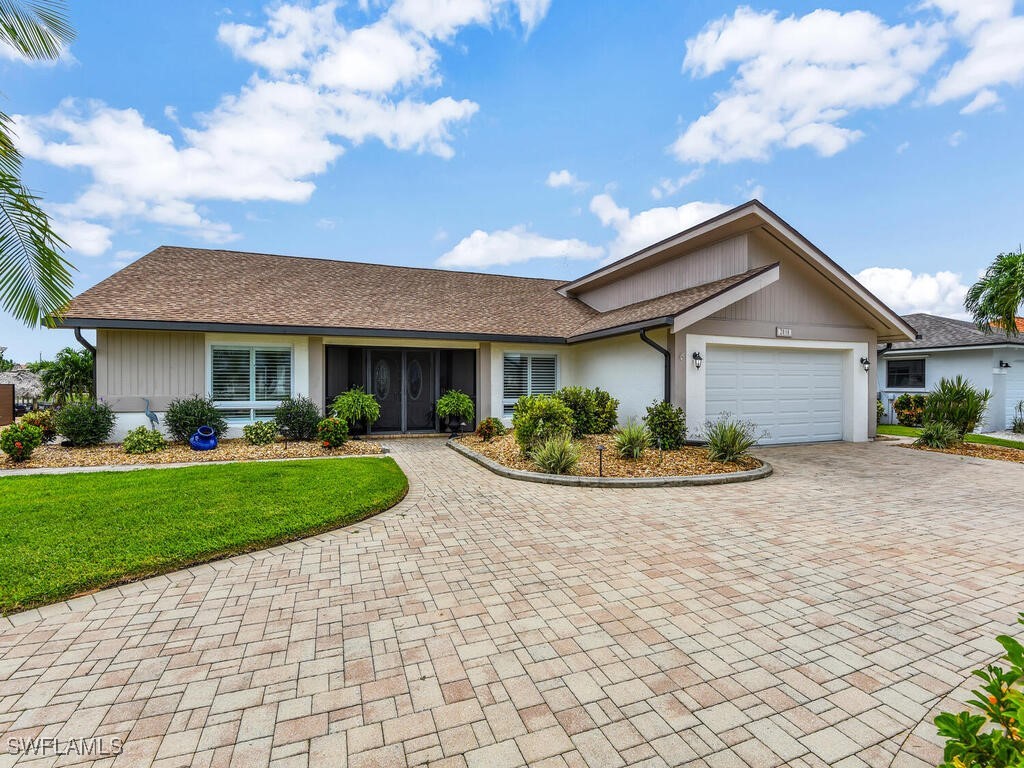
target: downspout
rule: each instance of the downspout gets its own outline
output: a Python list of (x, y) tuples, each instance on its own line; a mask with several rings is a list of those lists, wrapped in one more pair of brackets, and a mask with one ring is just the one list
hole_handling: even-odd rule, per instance
[(640, 334), (641, 340), (659, 352), (664, 356), (664, 396), (663, 400), (670, 403), (671, 397), (671, 362), (670, 352), (648, 337), (645, 329), (641, 329)]
[(77, 341), (86, 349), (91, 353), (92, 361), (92, 389), (94, 398), (97, 393), (96, 368), (97, 364), (97, 349), (91, 343), (82, 336), (80, 327), (74, 327), (74, 335)]

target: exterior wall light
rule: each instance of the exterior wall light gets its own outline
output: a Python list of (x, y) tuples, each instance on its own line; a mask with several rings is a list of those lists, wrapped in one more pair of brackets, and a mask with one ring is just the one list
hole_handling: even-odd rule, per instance
[(700, 352), (694, 352), (692, 355), (693, 364), (697, 370), (700, 370), (703, 362), (703, 358)]
[(1012, 367), (1012, 365), (1008, 362), (1001, 360), (999, 362), (999, 368), (1002, 369), (1008, 369)]
[(860, 363), (866, 372), (870, 370), (870, 360), (866, 357), (860, 357)]

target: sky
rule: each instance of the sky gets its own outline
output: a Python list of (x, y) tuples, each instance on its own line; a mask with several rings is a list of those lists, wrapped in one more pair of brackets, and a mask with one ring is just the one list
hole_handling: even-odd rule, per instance
[[(169, 244), (570, 279), (756, 196), (898, 310), (962, 316), (963, 292), (998, 253), (1018, 249), (1024, 236), (1020, 115), (1024, 94), (1024, 8), (1010, 0), (913, 0), (909, 2), (772, 2), (528, 0), (419, 0), (275, 3), (179, 0), (173, 4), (71, 1), (70, 12), (78, 36), (57, 64), (30, 64), (0, 50), (0, 110), (13, 114), (28, 185), (42, 196), (74, 264), (78, 293), (160, 245)], [(38, 358), (75, 343), (71, 331), (30, 330), (0, 313), (0, 343), (17, 362)]]

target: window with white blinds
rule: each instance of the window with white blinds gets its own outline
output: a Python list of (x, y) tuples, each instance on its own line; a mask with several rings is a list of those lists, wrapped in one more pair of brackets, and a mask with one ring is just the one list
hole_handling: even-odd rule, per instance
[(227, 347), (213, 346), (211, 352), (210, 393), (216, 406), (229, 419), (251, 420), (272, 417), (274, 408), (284, 399), (292, 395), (292, 352), (290, 348)]
[(504, 415), (510, 415), (517, 400), (522, 396), (554, 393), (558, 387), (557, 355), (535, 355), (508, 353), (503, 357), (503, 395)]

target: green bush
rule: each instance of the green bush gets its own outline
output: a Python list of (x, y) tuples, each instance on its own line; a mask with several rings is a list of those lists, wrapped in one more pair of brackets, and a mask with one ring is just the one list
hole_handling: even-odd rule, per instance
[(320, 420), (317, 426), (317, 436), (324, 448), (335, 448), (340, 447), (345, 444), (349, 438), (349, 432), (347, 423), (342, 419), (334, 417), (331, 417)]
[(54, 419), (55, 415), (53, 410), (41, 410), (37, 411), (30, 411), (20, 418), (20, 424), (32, 425), (38, 427), (42, 430), (42, 439), (44, 443), (48, 443), (54, 440), (57, 434)]
[(893, 410), (899, 424), (903, 426), (921, 426), (923, 413), (928, 398), (923, 394), (902, 393), (893, 402)]
[(210, 399), (197, 395), (186, 398), (176, 399), (170, 403), (165, 414), (163, 422), (173, 440), (180, 442), (187, 442), (200, 426), (209, 426), (219, 440), (227, 430), (228, 426), (226, 420)]
[(475, 416), (475, 408), (472, 399), (466, 394), (458, 390), (449, 390), (438, 399), (435, 409), (439, 419), (445, 424), (450, 419), (461, 421), (472, 422)]
[(578, 463), (581, 451), (568, 434), (562, 434), (555, 436), (549, 437), (532, 450), (530, 456), (543, 472), (556, 475), (569, 474), (574, 470)]
[(68, 402), (57, 411), (54, 422), (56, 430), (73, 446), (91, 446), (107, 442), (116, 422), (116, 418), (110, 407), (105, 402), (85, 401)]
[(275, 409), (275, 421), (281, 434), (285, 439), (295, 441), (311, 441), (317, 437), (317, 429), (321, 416), (319, 409), (315, 403), (309, 398), (304, 396), (285, 398)]
[(653, 444), (658, 445), (665, 450), (676, 450), (684, 444), (686, 432), (685, 413), (682, 409), (674, 406), (669, 402), (656, 400), (646, 411), (644, 422), (651, 435)]
[(481, 421), (477, 428), (476, 433), (484, 442), (488, 442), (495, 437), (505, 435), (507, 430), (503, 423), (497, 418), (491, 417)]
[(922, 427), (919, 437), (915, 440), (915, 444), (931, 448), (944, 449), (962, 442), (963, 437), (954, 425), (944, 422), (926, 422)]
[(122, 443), (122, 447), (125, 452), (131, 454), (142, 454), (154, 452), (166, 448), (167, 443), (162, 433), (156, 429), (151, 429), (144, 426), (140, 426), (127, 433)]
[(884, 416), (884, 405), (880, 399), (876, 401), (876, 425), (881, 424)]
[(335, 416), (345, 421), (351, 429), (361, 425), (368, 431), (370, 426), (380, 418), (380, 407), (374, 396), (365, 392), (362, 387), (355, 387), (337, 396), (332, 403), (331, 410)]
[(623, 458), (632, 459), (639, 459), (651, 444), (651, 434), (642, 423), (630, 418), (614, 433), (614, 441), (617, 453)]
[(1024, 434), (1024, 400), (1017, 402), (1015, 409), (1015, 414), (1012, 423), (1012, 432), (1019, 434)]
[(959, 375), (952, 379), (942, 378), (928, 396), (923, 411), (922, 419), (923, 423), (934, 422), (944, 422), (955, 427), (961, 438), (966, 434), (973, 431), (982, 419), (991, 399), (991, 391), (975, 389), (967, 379)]
[(717, 420), (708, 422), (705, 426), (705, 439), (707, 443), (707, 452), (709, 460), (719, 462), (735, 462), (746, 456), (748, 451), (758, 440), (760, 436), (758, 429), (753, 423), (737, 420), (726, 414), (722, 414)]
[(529, 454), (532, 449), (549, 438), (565, 434), (571, 435), (573, 430), (573, 420), (572, 411), (560, 400), (552, 396), (542, 395), (520, 397), (514, 406), (512, 423), (516, 441), (524, 454)]
[(265, 445), (274, 442), (278, 432), (276, 422), (270, 420), (266, 421), (256, 421), (250, 424), (244, 425), (242, 429), (243, 437), (248, 444), (253, 445)]
[(14, 462), (20, 462), (29, 459), (33, 451), (43, 443), (43, 430), (36, 425), (19, 423), (11, 425), (0, 431), (0, 449)]
[[(984, 682), (981, 687), (972, 691), (975, 698), (967, 702), (983, 713), (972, 715), (969, 711), (939, 714), (934, 721), (939, 735), (947, 739), (940, 768), (1019, 768), (1024, 765), (1024, 741), (1021, 737), (1024, 725), (1024, 646), (1017, 640), (1005, 634), (995, 638), (1005, 651), (1001, 659), (1009, 664), (1009, 670), (993, 664), (972, 673)], [(1024, 612), (1018, 616), (1018, 623), (1024, 624)]]
[(610, 432), (617, 423), (618, 417), (617, 410), (619, 402), (608, 393), (599, 388), (589, 389), (577, 386), (560, 388), (553, 396), (562, 401), (572, 412), (573, 420), (573, 436), (577, 438), (588, 434), (602, 434)]

